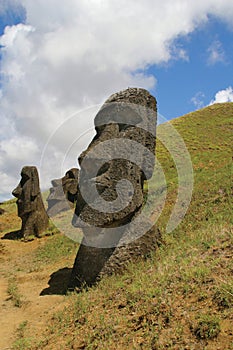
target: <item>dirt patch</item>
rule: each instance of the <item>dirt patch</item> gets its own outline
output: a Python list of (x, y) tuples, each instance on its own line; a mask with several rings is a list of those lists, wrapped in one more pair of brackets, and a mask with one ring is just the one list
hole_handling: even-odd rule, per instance
[[(57, 262), (42, 266), (37, 269), (34, 267), (30, 272), (31, 260), (34, 252), (42, 245), (44, 245), (49, 238), (36, 239), (30, 242), (25, 243), (19, 239), (12, 239), (12, 235), (4, 231), (0, 236), (0, 262), (1, 260), (0, 272), (0, 350), (10, 349), (17, 336), (18, 330), (25, 321), (30, 330), (30, 334), (34, 339), (41, 338), (42, 330), (46, 329), (49, 319), (55, 311), (63, 308), (66, 303), (65, 291), (66, 291), (65, 285), (69, 276), (69, 269), (71, 268), (74, 257)], [(14, 298), (20, 299), (20, 307), (15, 306)], [(9, 292), (9, 281), (13, 278), (14, 284)], [(54, 283), (54, 274), (58, 271), (57, 278)], [(67, 263), (69, 267), (66, 267)]]

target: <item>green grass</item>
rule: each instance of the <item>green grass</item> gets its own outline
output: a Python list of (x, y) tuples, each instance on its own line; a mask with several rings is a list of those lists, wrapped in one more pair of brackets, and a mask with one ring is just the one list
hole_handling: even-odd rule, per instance
[(13, 277), (8, 280), (8, 287), (7, 292), (9, 296), (9, 299), (11, 299), (13, 303), (14, 306), (19, 308), (22, 307), (22, 306), (24, 302), (23, 297), (20, 293), (18, 287), (16, 279)]
[(213, 297), (213, 301), (217, 304), (220, 309), (228, 308), (232, 308), (233, 306), (233, 281), (232, 279), (224, 280), (220, 279), (220, 281), (219, 285), (216, 286), (216, 290)]
[(40, 264), (41, 265), (45, 265), (56, 262), (60, 260), (65, 257), (72, 255), (76, 252), (79, 245), (79, 244), (71, 240), (67, 237), (61, 234), (60, 234), (53, 237), (48, 237), (46, 243), (40, 246), (39, 246), (35, 252), (33, 259), (33, 263), (36, 265)]
[[(163, 168), (167, 183), (167, 195), (165, 207), (157, 223), (163, 235), (164, 243), (148, 260), (129, 265), (127, 271), (122, 275), (103, 278), (98, 285), (79, 294), (71, 293), (66, 296), (67, 304), (66, 308), (53, 316), (39, 343), (31, 341), (31, 349), (63, 349), (146, 349), (178, 349), (192, 348), (203, 349), (233, 349), (232, 323), (233, 305), (233, 281), (232, 277), (233, 263), (232, 255), (233, 237), (232, 196), (232, 158), (233, 132), (233, 102), (214, 105), (171, 121), (182, 137), (190, 153), (194, 171), (194, 185), (192, 199), (186, 215), (180, 224), (172, 233), (166, 234), (166, 226), (176, 200), (178, 184), (177, 173), (174, 163), (165, 147), (158, 140), (156, 154)], [(49, 264), (63, 258), (68, 254), (73, 254), (78, 246), (62, 234), (46, 238), (46, 243), (37, 250), (33, 259), (35, 263)], [(150, 184), (153, 196), (159, 196), (163, 191), (154, 176)], [(158, 133), (163, 132), (161, 124), (158, 128)]]
[(17, 339), (13, 344), (12, 348), (15, 350), (30, 350), (31, 346), (31, 342), (32, 338), (29, 338), (25, 337), (25, 334), (28, 323), (28, 321), (23, 321), (18, 327), (16, 331), (17, 335)]
[[(171, 123), (183, 138), (190, 153), (194, 171), (194, 187), (192, 201), (185, 219), (181, 225), (180, 230), (184, 231), (188, 228), (195, 229), (196, 227), (205, 226), (207, 220), (213, 223), (222, 223), (224, 220), (233, 223), (233, 218), (230, 211), (233, 209), (232, 194), (233, 171), (232, 162), (233, 128), (232, 103), (225, 103), (227, 104), (213, 105), (197, 112), (191, 113), (186, 116), (171, 121)], [(157, 156), (164, 169), (166, 169), (165, 173), (168, 184), (168, 193), (167, 204), (159, 222), (160, 227), (164, 230), (170, 212), (176, 198), (177, 181), (177, 177), (173, 162), (166, 149), (158, 141), (157, 150)], [(160, 132), (158, 127), (158, 134)]]
[(202, 339), (211, 339), (217, 337), (220, 331), (220, 325), (219, 320), (217, 317), (207, 314), (206, 314), (199, 316), (199, 318), (198, 323), (194, 330), (194, 332), (197, 338)]
[[(177, 239), (171, 235), (167, 238), (166, 243), (151, 259), (137, 264), (130, 264), (127, 272), (122, 276), (113, 276), (102, 280), (99, 285), (80, 294), (69, 294), (69, 307), (54, 316), (46, 334), (46, 343), (50, 344), (56, 335), (62, 342), (61, 349), (71, 349), (74, 344), (81, 348), (82, 344), (87, 349), (119, 349), (135, 348), (150, 349), (153, 343), (155, 349), (162, 349), (166, 347), (173, 349), (178, 344), (178, 349), (189, 343), (190, 339), (197, 345), (200, 339), (210, 340), (217, 336), (224, 320), (231, 318), (233, 308), (228, 299), (223, 315), (219, 303), (219, 293), (216, 300), (216, 290), (221, 291), (221, 304), (226, 296), (214, 272), (222, 270), (222, 260), (213, 258), (213, 247), (217, 246), (220, 252), (227, 242), (228, 247), (233, 244), (232, 234), (224, 227), (219, 233), (219, 227), (208, 226), (206, 230), (201, 231), (197, 237), (194, 233), (188, 240)], [(225, 278), (230, 280), (232, 264), (230, 260), (224, 267)], [(212, 317), (207, 317), (210, 309), (213, 313)], [(203, 243), (207, 241), (209, 242), (209, 249)], [(168, 330), (174, 334), (166, 337)], [(168, 339), (167, 344), (164, 339)]]

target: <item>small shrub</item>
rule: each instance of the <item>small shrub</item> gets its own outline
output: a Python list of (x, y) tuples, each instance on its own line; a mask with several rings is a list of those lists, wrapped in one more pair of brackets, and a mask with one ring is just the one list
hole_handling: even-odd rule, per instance
[(21, 338), (17, 340), (16, 340), (13, 345), (12, 349), (15, 350), (27, 350), (31, 349), (31, 339), (25, 338)]
[(222, 309), (227, 308), (229, 308), (233, 306), (233, 287), (229, 285), (226, 284), (219, 286), (215, 293), (213, 297), (213, 301), (217, 303), (218, 307)]
[(28, 321), (24, 321), (21, 323), (20, 324), (17, 329), (17, 334), (18, 338), (23, 338), (24, 336), (26, 327), (28, 323)]
[(19, 292), (17, 284), (15, 278), (10, 278), (8, 282), (8, 286), (7, 293), (8, 293), (10, 298), (13, 302), (14, 306), (21, 308), (23, 304), (22, 296)]
[(197, 338), (202, 339), (211, 339), (217, 337), (220, 331), (220, 326), (219, 321), (216, 317), (212, 317), (208, 315), (205, 315), (201, 317), (200, 318), (197, 325), (194, 330), (194, 334), (195, 334)]

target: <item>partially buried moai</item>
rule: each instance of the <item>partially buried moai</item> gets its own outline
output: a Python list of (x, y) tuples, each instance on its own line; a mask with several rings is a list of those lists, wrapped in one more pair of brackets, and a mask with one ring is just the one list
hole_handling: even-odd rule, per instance
[(20, 182), (17, 187), (13, 190), (12, 194), (17, 198), (18, 216), (22, 219), (22, 223), (21, 232), (23, 238), (28, 239), (29, 236), (33, 235), (39, 237), (47, 229), (49, 222), (48, 216), (45, 210), (41, 195), (39, 184), (39, 177), (37, 169), (35, 166), (26, 166), (22, 168), (21, 174), (21, 178)]
[(52, 186), (50, 189), (50, 193), (47, 199), (48, 205), (47, 213), (51, 218), (61, 212), (74, 208), (74, 204), (77, 199), (77, 190), (79, 173), (79, 169), (75, 168), (72, 168), (67, 171), (63, 177), (59, 179), (55, 179), (51, 181)]
[(95, 118), (96, 135), (87, 149), (79, 156), (80, 172), (76, 209), (73, 219), (73, 225), (82, 229), (84, 235), (73, 268), (69, 285), (69, 289), (80, 289), (84, 286), (89, 286), (97, 282), (102, 276), (122, 272), (126, 267), (128, 262), (147, 257), (151, 252), (155, 251), (160, 242), (160, 234), (149, 217), (145, 216), (143, 210), (146, 199), (146, 194), (144, 190), (144, 181), (150, 179), (153, 173), (155, 158), (155, 138), (157, 115), (156, 100), (147, 90), (135, 88), (130, 88), (113, 95), (105, 102)]

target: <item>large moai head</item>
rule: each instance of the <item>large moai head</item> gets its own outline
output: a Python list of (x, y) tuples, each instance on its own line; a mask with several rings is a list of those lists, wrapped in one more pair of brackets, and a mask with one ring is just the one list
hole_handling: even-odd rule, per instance
[(31, 235), (39, 236), (46, 229), (48, 225), (48, 217), (45, 210), (42, 199), (40, 191), (39, 182), (39, 177), (37, 169), (35, 166), (26, 166), (22, 168), (21, 175), (21, 179), (18, 185), (12, 192), (12, 193), (17, 199), (18, 216), (22, 219), (22, 227), (21, 231), (24, 238), (26, 238)]
[(12, 194), (17, 198), (18, 214), (21, 218), (26, 214), (27, 214), (35, 210), (35, 199), (38, 195), (40, 192), (39, 181), (39, 177), (38, 172), (36, 167), (32, 166), (26, 166), (22, 168), (21, 173), (21, 178), (20, 182), (17, 187), (13, 190)]
[(96, 134), (89, 146), (79, 157), (80, 171), (76, 208), (72, 223), (76, 227), (82, 228), (84, 235), (73, 268), (68, 289), (81, 289), (86, 285), (90, 286), (98, 281), (102, 276), (123, 271), (129, 261), (140, 259), (147, 256), (157, 248), (160, 237), (159, 231), (144, 213), (144, 204), (146, 200), (146, 195), (144, 191), (144, 181), (152, 177), (155, 160), (155, 147), (157, 114), (156, 99), (145, 89), (130, 88), (113, 95), (105, 102), (95, 118), (95, 124)]
[(79, 156), (80, 172), (80, 177), (78, 191), (78, 197), (75, 215), (73, 219), (73, 225), (77, 227), (81, 227), (87, 230), (89, 226), (103, 227), (120, 226), (125, 223), (130, 221), (131, 217), (140, 209), (143, 203), (144, 199), (143, 187), (144, 181), (152, 176), (154, 165), (156, 121), (157, 117), (156, 99), (144, 89), (130, 88), (113, 95), (106, 101), (98, 113), (95, 118), (95, 123), (96, 135), (87, 149)]
[(59, 179), (55, 179), (51, 181), (52, 186), (50, 189), (50, 193), (47, 199), (48, 204), (48, 208), (47, 212), (50, 217), (54, 216), (61, 212), (68, 210), (74, 207), (74, 204), (77, 199), (77, 192), (79, 173), (79, 169), (75, 168), (72, 168), (67, 171), (63, 177)]

